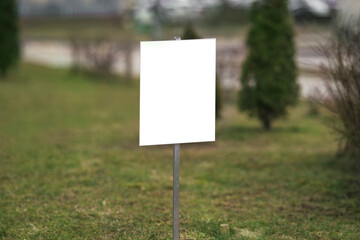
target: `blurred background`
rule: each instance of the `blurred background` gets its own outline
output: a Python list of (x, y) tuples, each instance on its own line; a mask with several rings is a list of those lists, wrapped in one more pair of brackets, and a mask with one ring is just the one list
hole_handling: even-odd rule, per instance
[[(113, 71), (133, 77), (139, 77), (139, 40), (165, 40), (182, 35), (186, 24), (191, 23), (202, 38), (213, 37), (217, 38), (218, 73), (221, 86), (225, 92), (240, 89), (239, 79), (242, 63), (246, 55), (245, 39), (247, 30), (249, 26), (248, 17), (248, 11), (254, 1), (248, 0), (213, 0), (191, 1), (184, 0), (162, 1), (109, 0), (103, 1), (88, 0), (68, 1), (23, 0), (18, 3), (21, 21), (24, 60), (32, 62), (36, 62), (58, 67), (67, 67), (77, 64), (73, 53), (76, 43), (81, 46), (95, 41), (110, 42), (117, 41), (112, 64)], [(296, 42), (297, 52), (296, 59), (300, 70), (299, 81), (301, 85), (301, 94), (305, 97), (310, 95), (314, 87), (321, 88), (320, 78), (316, 73), (321, 65), (325, 60), (315, 49), (325, 37), (329, 35), (330, 25), (339, 9), (346, 8), (350, 14), (351, 10), (356, 11), (352, 1), (349, 8), (349, 1), (323, 0), (292, 0), (287, 4), (296, 24)]]
[(171, 239), (172, 179), (172, 146), (139, 147), (139, 41), (170, 40), (179, 35), (182, 39), (217, 38), (216, 143), (181, 144), (180, 217), (181, 239), (359, 239), (360, 203), (359, 153), (360, 145), (360, 20), (360, 0), (196, 0), (0, 0), (0, 239)]

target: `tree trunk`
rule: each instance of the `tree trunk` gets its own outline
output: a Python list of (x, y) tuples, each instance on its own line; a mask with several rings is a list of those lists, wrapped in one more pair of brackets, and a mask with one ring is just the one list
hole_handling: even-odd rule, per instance
[(0, 80), (5, 80), (7, 76), (7, 70), (2, 69), (1, 71), (0, 69)]
[(271, 129), (271, 121), (270, 119), (266, 117), (266, 118), (261, 119), (263, 127), (266, 131), (272, 130)]

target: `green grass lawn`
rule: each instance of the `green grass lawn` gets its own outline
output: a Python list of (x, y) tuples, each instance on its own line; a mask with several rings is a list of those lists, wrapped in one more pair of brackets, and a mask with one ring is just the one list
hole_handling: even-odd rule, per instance
[[(133, 40), (134, 42), (147, 40), (151, 39), (152, 30), (144, 31), (140, 31), (139, 27), (136, 23), (129, 21), (122, 21), (121, 18), (111, 17), (37, 17), (33, 18), (25, 18), (20, 20), (20, 30), (22, 39), (53, 40), (63, 40), (68, 41), (73, 38), (77, 39), (92, 40), (100, 38), (120, 40)], [(220, 39), (225, 38), (244, 38), (249, 27), (248, 23), (243, 22), (230, 24), (224, 23), (218, 25), (210, 23), (203, 23), (195, 21), (195, 29), (203, 38), (211, 38), (216, 37)], [(309, 34), (319, 36), (323, 35), (327, 36), (329, 32), (329, 24), (309, 21), (295, 24), (295, 32), (300, 36)], [(174, 24), (168, 25), (164, 24), (162, 30), (162, 39), (171, 39), (175, 36), (182, 36), (184, 31), (184, 24)]]
[[(122, 21), (121, 18), (109, 17), (39, 17), (37, 18), (26, 18), (21, 20), (21, 35), (23, 39), (34, 39), (69, 40), (72, 38), (88, 39), (107, 38), (120, 40), (129, 39), (133, 40), (134, 42), (138, 41), (151, 39), (152, 30), (141, 31), (141, 27), (133, 21)], [(197, 31), (204, 37), (231, 37), (238, 36), (242, 37), (248, 28), (247, 24), (241, 23), (228, 26), (224, 24), (215, 27), (213, 24), (197, 24), (196, 26)], [(180, 24), (172, 24), (170, 25), (164, 24), (162, 28), (162, 34), (164, 39), (171, 39), (175, 36), (179, 36), (183, 35), (184, 27), (184, 23)]]
[(40, 39), (63, 40), (67, 41), (73, 38), (80, 39), (90, 39), (95, 40), (99, 38), (114, 39), (118, 40), (131, 39), (135, 41), (147, 39), (146, 35), (134, 32), (134, 24), (130, 23), (123, 23), (120, 18), (102, 18), (80, 17), (76, 18), (66, 17), (41, 17), (37, 18), (27, 18), (21, 20), (21, 35), (23, 39)]
[[(57, 70), (23, 63), (18, 71), (13, 72), (8, 80), (0, 83), (0, 239), (171, 239), (172, 201), (172, 146), (138, 147), (139, 83), (131, 85), (120, 82), (100, 82), (80, 76), (74, 77), (65, 70)], [(289, 118), (277, 122), (270, 133), (260, 130), (258, 122), (239, 113), (231, 104), (225, 107), (222, 120), (217, 123), (217, 139), (215, 143), (181, 145), (181, 187), (180, 198), (181, 234), (183, 239), (360, 239), (360, 173), (344, 167), (334, 158), (337, 146), (336, 137), (324, 124), (324, 114), (314, 118), (308, 115), (308, 107), (304, 102), (290, 112)], [(220, 226), (223, 222), (230, 225), (230, 235), (220, 235)]]

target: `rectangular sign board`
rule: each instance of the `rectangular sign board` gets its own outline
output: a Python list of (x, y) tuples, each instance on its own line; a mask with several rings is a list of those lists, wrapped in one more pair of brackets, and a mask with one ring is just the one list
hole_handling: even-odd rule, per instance
[(189, 143), (200, 142), (208, 142), (215, 141), (215, 114), (216, 58), (216, 39), (200, 39), (196, 40), (147, 41), (140, 43), (140, 119), (139, 146), (169, 144)]

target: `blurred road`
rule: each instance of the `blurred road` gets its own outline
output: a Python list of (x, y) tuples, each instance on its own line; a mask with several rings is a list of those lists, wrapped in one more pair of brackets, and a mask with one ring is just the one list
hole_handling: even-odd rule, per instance
[[(301, 96), (307, 98), (314, 95), (317, 91), (324, 92), (325, 88), (322, 80), (319, 74), (319, 66), (327, 62), (325, 58), (319, 54), (315, 49), (320, 44), (319, 40), (314, 39), (310, 36), (303, 36), (297, 39), (297, 62), (300, 72), (298, 80), (301, 87)], [(217, 39), (218, 70), (221, 80), (221, 84), (224, 89), (239, 89), (240, 85), (238, 80), (240, 75), (241, 65), (245, 58), (246, 54), (245, 44), (243, 39)], [(23, 57), (25, 61), (30, 62), (38, 63), (54, 67), (70, 67), (72, 63), (71, 51), (68, 43), (60, 41), (49, 41), (27, 40), (23, 42)], [(139, 76), (140, 68), (140, 59), (139, 46), (135, 46), (132, 54), (133, 64), (133, 76)], [(125, 57), (119, 56), (115, 64), (114, 71), (117, 73), (125, 73)]]

